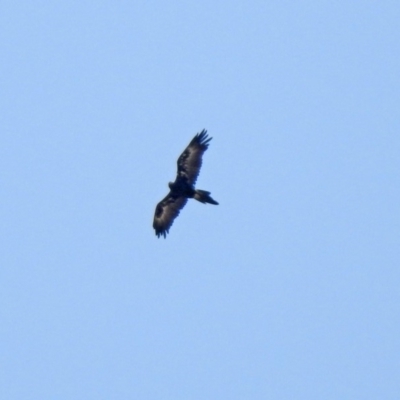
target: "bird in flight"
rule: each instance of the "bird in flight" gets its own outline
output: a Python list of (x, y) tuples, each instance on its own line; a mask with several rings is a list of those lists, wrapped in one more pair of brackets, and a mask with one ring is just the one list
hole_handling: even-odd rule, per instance
[(170, 191), (165, 198), (158, 203), (156, 207), (153, 224), (157, 237), (164, 236), (165, 239), (174, 220), (179, 214), (180, 210), (184, 207), (189, 197), (193, 198), (204, 204), (208, 203), (218, 205), (218, 202), (211, 198), (210, 192), (203, 190), (195, 189), (194, 185), (199, 174), (202, 163), (202, 158), (203, 154), (207, 149), (212, 138), (207, 136), (207, 130), (203, 130), (195, 136), (177, 160), (177, 175), (175, 181), (169, 183)]

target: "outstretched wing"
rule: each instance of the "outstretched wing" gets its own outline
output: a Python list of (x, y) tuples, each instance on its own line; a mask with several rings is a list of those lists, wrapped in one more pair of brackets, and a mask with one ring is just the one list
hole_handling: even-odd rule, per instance
[(181, 179), (187, 182), (188, 184), (193, 185), (196, 181), (199, 174), (202, 163), (202, 159), (203, 153), (207, 150), (209, 143), (212, 139), (207, 136), (207, 130), (203, 130), (195, 136), (184, 151), (179, 158), (177, 162), (178, 171), (177, 172), (177, 180)]
[(183, 208), (187, 201), (187, 198), (183, 197), (184, 196), (174, 195), (171, 191), (164, 199), (157, 204), (154, 217), (153, 226), (155, 233), (158, 237), (163, 236), (165, 237), (173, 223), (174, 219), (178, 216), (181, 209)]

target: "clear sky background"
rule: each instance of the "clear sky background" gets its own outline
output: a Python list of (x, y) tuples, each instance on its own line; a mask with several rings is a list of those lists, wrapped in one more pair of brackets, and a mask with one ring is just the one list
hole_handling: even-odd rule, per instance
[[(172, 399), (399, 400), (400, 393), (400, 3), (396, 1), (167, 1), (13, 1), (0, 2), (0, 194), (0, 303), (0, 398), (10, 400), (35, 399)], [(193, 136), (205, 127), (212, 138), (197, 185), (210, 191), (220, 206), (204, 205), (190, 200), (165, 239), (157, 239), (151, 226), (155, 206), (168, 192), (167, 183), (175, 178), (176, 160)]]

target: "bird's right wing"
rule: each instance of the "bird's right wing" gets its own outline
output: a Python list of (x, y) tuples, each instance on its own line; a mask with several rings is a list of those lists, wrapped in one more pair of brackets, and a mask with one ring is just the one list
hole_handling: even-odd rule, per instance
[(173, 223), (174, 219), (178, 216), (180, 211), (185, 205), (188, 199), (182, 196), (175, 195), (170, 192), (164, 199), (157, 204), (154, 217), (153, 226), (155, 233), (158, 237), (163, 236), (165, 237)]

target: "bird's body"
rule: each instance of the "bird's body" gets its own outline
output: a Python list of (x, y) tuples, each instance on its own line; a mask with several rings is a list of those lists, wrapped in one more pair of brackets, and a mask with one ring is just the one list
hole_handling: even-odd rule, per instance
[(186, 197), (192, 198), (194, 196), (195, 190), (192, 185), (189, 184), (183, 180), (178, 180), (178, 179), (174, 182), (169, 182), (168, 186), (170, 187), (171, 192), (178, 193), (185, 196)]
[(170, 192), (162, 201), (157, 204), (153, 223), (153, 227), (157, 236), (166, 236), (174, 220), (186, 203), (188, 198), (193, 198), (203, 203), (218, 204), (215, 200), (212, 199), (209, 192), (202, 190), (196, 190), (194, 186), (200, 170), (202, 162), (202, 155), (207, 149), (211, 139), (207, 135), (207, 131), (205, 130), (195, 136), (178, 159), (177, 164), (178, 168), (176, 180), (169, 183)]

